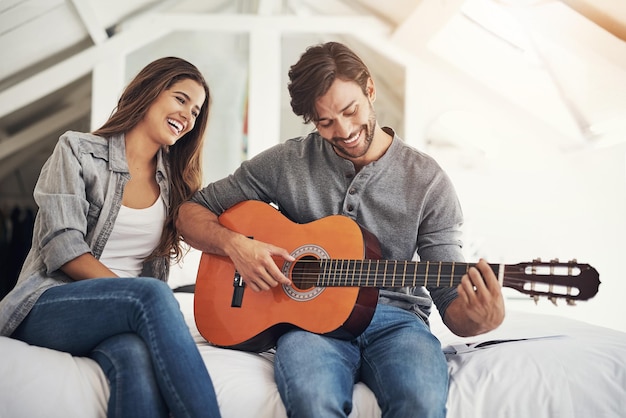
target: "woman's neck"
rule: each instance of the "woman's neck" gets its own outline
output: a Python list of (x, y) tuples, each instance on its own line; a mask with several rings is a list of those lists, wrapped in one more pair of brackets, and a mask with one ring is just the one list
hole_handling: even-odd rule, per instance
[(142, 171), (149, 170), (154, 173), (156, 169), (156, 157), (160, 147), (156, 144), (143, 138), (141, 135), (134, 131), (130, 131), (125, 136), (126, 157), (131, 175), (134, 170), (138, 170)]

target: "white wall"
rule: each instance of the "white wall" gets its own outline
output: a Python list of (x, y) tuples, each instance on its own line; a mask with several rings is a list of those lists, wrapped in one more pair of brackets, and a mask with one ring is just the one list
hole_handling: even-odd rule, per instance
[(626, 245), (626, 143), (600, 147), (579, 138), (562, 138), (551, 128), (502, 100), (486, 88), (472, 84), (450, 72), (443, 74), (425, 71), (426, 76), (418, 87), (429, 99), (431, 106), (425, 108), (423, 118), (431, 123), (425, 123), (426, 150), (442, 164), (454, 182), (465, 213), (465, 248), (468, 262), (482, 256), (491, 262), (514, 264), (540, 258), (545, 261), (557, 258), (561, 261), (576, 260), (593, 265), (599, 272), (601, 283), (598, 294), (592, 299), (572, 307), (561, 301), (556, 308), (548, 300), (540, 300), (537, 306), (526, 296), (512, 290), (506, 290), (508, 308), (545, 312), (575, 318), (626, 331), (626, 308), (622, 300), (626, 287), (625, 275), (620, 264)]

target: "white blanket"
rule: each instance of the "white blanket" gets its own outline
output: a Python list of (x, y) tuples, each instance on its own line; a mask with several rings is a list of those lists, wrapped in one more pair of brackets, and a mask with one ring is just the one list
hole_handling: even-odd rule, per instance
[[(441, 341), (447, 356), (451, 379), (448, 401), (448, 416), (452, 418), (501, 417), (529, 418), (556, 417), (623, 417), (626, 412), (626, 334), (616, 331), (558, 317), (510, 311), (500, 329), (476, 338), (462, 339), (451, 334), (443, 325), (437, 314), (433, 314), (432, 328)], [(95, 362), (47, 349), (32, 346), (0, 336), (0, 417), (88, 418), (105, 416), (108, 387), (105, 379)], [(272, 354), (253, 354), (213, 347), (205, 342), (195, 328), (193, 317), (193, 294), (176, 294), (214, 383), (223, 417), (279, 418), (286, 416), (274, 382)], [(350, 417), (369, 418), (380, 417), (380, 412), (372, 394), (364, 384), (357, 383), (354, 394), (354, 409)]]

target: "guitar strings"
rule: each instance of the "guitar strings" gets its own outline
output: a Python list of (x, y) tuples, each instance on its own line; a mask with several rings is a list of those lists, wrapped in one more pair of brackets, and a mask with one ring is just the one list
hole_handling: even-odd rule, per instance
[[(399, 261), (371, 259), (301, 259), (296, 262), (292, 271), (292, 278), (297, 285), (302, 288), (319, 287), (406, 287), (408, 275), (408, 286), (424, 285), (431, 275), (435, 277), (431, 282), (433, 286), (443, 286), (452, 287), (458, 285), (468, 268), (476, 264), (466, 263), (444, 262), (422, 262), (421, 265), (436, 264), (440, 267), (436, 273), (425, 271), (419, 272), (419, 263), (408, 261)], [(573, 298), (577, 296), (571, 291), (578, 290), (574, 285), (556, 286), (564, 288), (565, 292), (558, 293), (546, 283), (538, 283), (549, 287), (549, 291), (544, 291), (531, 288), (525, 290), (525, 286), (534, 283), (527, 278), (528, 273), (507, 273), (506, 285), (528, 294), (553, 297)], [(398, 263), (404, 265), (403, 273), (398, 273), (397, 267)], [(444, 271), (445, 276), (442, 281), (442, 267), (451, 267), (450, 271)], [(457, 272), (454, 267), (466, 267), (463, 271)], [(407, 272), (406, 266), (415, 266), (414, 270)], [(373, 271), (370, 267), (373, 261), (377, 262)], [(367, 271), (362, 270), (364, 265), (368, 267)], [(577, 275), (569, 275), (565, 275), (573, 278)]]

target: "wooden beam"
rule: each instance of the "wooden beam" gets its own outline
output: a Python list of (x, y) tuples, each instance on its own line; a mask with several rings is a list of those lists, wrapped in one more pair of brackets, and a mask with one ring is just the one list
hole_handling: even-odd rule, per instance
[(57, 142), (58, 138), (51, 136), (45, 136), (34, 142), (28, 147), (14, 153), (10, 157), (3, 160), (0, 166), (0, 183), (8, 176), (24, 165), (28, 164), (29, 161), (33, 159), (33, 155), (48, 146)]
[(0, 92), (0, 118), (55, 91), (92, 71), (95, 65), (114, 56), (124, 55), (156, 40), (173, 31), (210, 31), (250, 33), (262, 27), (282, 32), (339, 33), (356, 33), (363, 32), (365, 27), (372, 37), (376, 34), (385, 36), (389, 34), (389, 28), (376, 19), (368, 17), (306, 17), (276, 16), (236, 15), (229, 16), (159, 13), (143, 19), (138, 19), (118, 34), (99, 44), (84, 51)]
[(280, 0), (259, 0), (258, 11), (258, 15), (263, 16), (269, 16), (279, 14), (281, 10), (282, 5)]
[(152, 25), (148, 20), (134, 26), (100, 44), (89, 48), (61, 62), (42, 71), (35, 75), (0, 92), (0, 118), (5, 116), (69, 84), (77, 79), (90, 73), (96, 64), (119, 55), (125, 55), (134, 50), (166, 35), (171, 30), (166, 26), (160, 26)]
[(81, 101), (77, 101), (71, 105), (55, 113), (40, 120), (34, 124), (5, 140), (0, 143), (0, 161), (19, 151), (24, 149), (36, 143), (47, 134), (52, 131), (58, 131), (80, 119), (88, 115), (91, 107)]
[(90, 0), (70, 0), (70, 3), (73, 5), (86, 29), (95, 45), (99, 45), (108, 39), (108, 36), (104, 27), (100, 23), (98, 17), (89, 1)]
[(575, 51), (584, 59), (592, 61), (600, 59), (617, 66), (626, 71), (626, 43), (616, 36), (578, 12), (559, 2), (539, 5), (527, 10), (523, 9), (516, 10), (515, 14), (527, 31), (539, 40), (543, 38), (559, 45), (566, 50)]
[(392, 40), (400, 45), (404, 46), (413, 51), (425, 47), (429, 40), (440, 31), (447, 22), (460, 10), (465, 0), (421, 0), (417, 5), (413, 11), (394, 32), (392, 36)]
[(254, 15), (226, 15), (204, 14), (170, 13), (159, 13), (149, 18), (155, 27), (164, 26), (173, 31), (209, 31), (249, 33), (260, 28), (267, 28), (281, 32), (300, 33), (336, 33), (341, 34), (365, 32), (386, 36), (390, 35), (391, 29), (376, 18), (368, 16), (302, 16), (284, 15), (280, 16)]
[(626, 3), (622, 1), (608, 0), (593, 0), (593, 2), (588, 0), (560, 0), (565, 4), (616, 37), (626, 42)]

